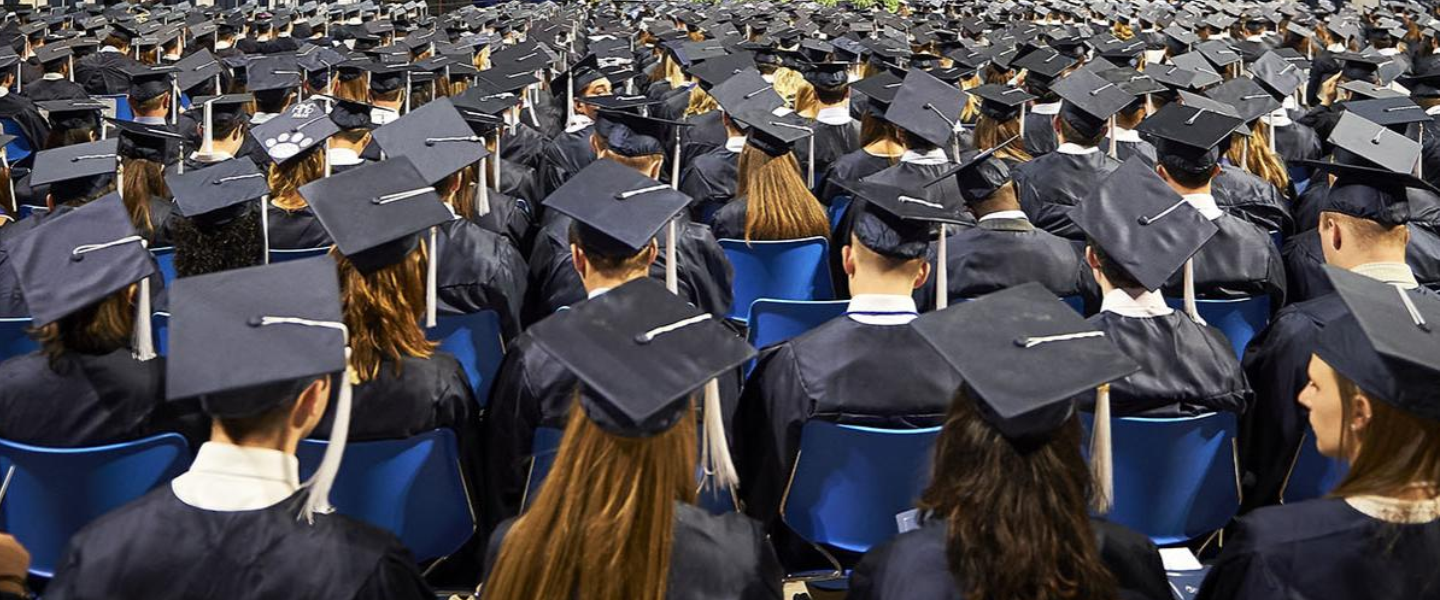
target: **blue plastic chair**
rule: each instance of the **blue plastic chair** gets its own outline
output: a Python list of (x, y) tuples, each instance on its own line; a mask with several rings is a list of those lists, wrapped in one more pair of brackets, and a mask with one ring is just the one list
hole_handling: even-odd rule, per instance
[(822, 324), (845, 314), (849, 303), (843, 300), (818, 301), (783, 300), (763, 298), (753, 302), (749, 311), (749, 327), (747, 333), (747, 341), (756, 348), (763, 348), (796, 337)]
[(6, 159), (12, 166), (19, 162), (28, 158), (35, 150), (33, 143), (25, 134), (17, 122), (10, 118), (0, 118), (0, 127), (6, 135), (15, 135), (15, 139), (4, 147)]
[(270, 249), (268, 253), (270, 263), (276, 263), (315, 257), (323, 255), (329, 252), (329, 247), (322, 248), (290, 249)]
[(46, 448), (0, 440), (0, 476), (13, 465), (15, 472), (8, 493), (0, 507), (0, 529), (13, 534), (32, 553), (31, 575), (44, 578), (51, 578), (71, 536), (98, 517), (132, 501), (183, 472), (191, 462), (191, 453), (185, 439), (178, 434), (168, 433), (130, 442), (87, 448)]
[(827, 209), (827, 213), (832, 234), (833, 236), (838, 230), (839, 225), (852, 201), (852, 197), (848, 195), (841, 195), (832, 199), (831, 203)]
[(116, 109), (114, 118), (119, 121), (133, 121), (134, 117), (133, 110), (129, 103), (127, 95), (119, 94), (121, 95), (99, 95), (94, 97), (98, 99), (109, 99), (114, 101)]
[(503, 360), (505, 351), (498, 314), (494, 311), (487, 310), (467, 315), (442, 315), (437, 318), (437, 327), (427, 330), (427, 339), (440, 342), (439, 349), (453, 355), (461, 364), (481, 406), (488, 405), (488, 392)]
[[(1226, 412), (1179, 418), (1148, 418), (1132, 417), (1114, 418), (1111, 423), (1114, 470), (1114, 505), (1107, 518), (1145, 534), (1158, 546), (1179, 545), (1223, 528), (1237, 512), (1239, 505), (1239, 484), (1235, 457), (1236, 415)], [(1093, 426), (1093, 414), (1081, 413), (1088, 434)]]
[(526, 486), (526, 490), (522, 502), (522, 508), (528, 508), (529, 504), (537, 495), (541, 485), (548, 476), (554, 465), (563, 435), (563, 430), (547, 427), (536, 428), (532, 444), (532, 451), (531, 464)]
[(748, 322), (750, 306), (760, 298), (790, 300), (829, 300), (833, 297), (828, 264), (828, 243), (822, 236), (793, 240), (747, 242), (734, 239), (720, 239), (719, 243), (734, 269), (733, 301), (729, 318), (741, 322)]
[(1273, 244), (1275, 245), (1277, 249), (1283, 249), (1284, 241), (1284, 237), (1282, 232), (1278, 230), (1270, 231), (1268, 233)]
[(154, 312), (151, 319), (152, 335), (154, 338), (156, 354), (160, 356), (168, 356), (168, 326), (171, 314), (167, 312)]
[(1301, 166), (1295, 166), (1291, 167), (1287, 167), (1287, 174), (1295, 189), (1296, 199), (1310, 186), (1311, 170), (1309, 167)]
[[(1231, 299), (1197, 299), (1197, 312), (1210, 325), (1220, 330), (1230, 342), (1238, 358), (1243, 356), (1245, 347), (1254, 336), (1268, 325), (1270, 318), (1270, 299), (1266, 296), (1256, 296), (1247, 298)], [(1169, 306), (1177, 310), (1183, 310), (1184, 306), (1183, 299), (1166, 297), (1166, 301)]]
[(169, 288), (178, 277), (174, 264), (175, 256), (175, 247), (161, 247), (159, 248), (152, 248), (150, 251), (156, 262), (157, 268), (160, 273), (164, 283), (165, 287)]
[(1061, 298), (1059, 299), (1082, 316), (1087, 316), (1085, 306), (1085, 300), (1083, 296), (1077, 295), (1059, 297)]
[(862, 553), (898, 534), (896, 515), (914, 508), (916, 500), (930, 478), (931, 449), (940, 432), (940, 427), (906, 430), (883, 429), (811, 420), (802, 429), (801, 446), (781, 510), (782, 519), (794, 531), (813, 546), (838, 548), (849, 552)]
[(1323, 497), (1336, 487), (1344, 478), (1348, 472), (1348, 465), (1343, 461), (1322, 455), (1317, 449), (1313, 430), (1307, 426), (1293, 466), (1281, 493), (1282, 503), (1293, 503)]
[(17, 207), (17, 211), (19, 215), (19, 219), (25, 219), (30, 217), (35, 214), (41, 214), (49, 211), (49, 207), (22, 204)]
[(18, 318), (0, 318), (0, 363), (4, 360), (39, 350), (39, 344), (26, 334), (32, 323), (32, 319), (28, 317), (20, 317)]
[[(330, 498), (339, 513), (391, 531), (403, 542), (419, 561), (446, 556), (456, 551), (474, 533), (475, 521), (460, 470), (458, 447), (454, 432), (447, 429), (438, 429), (405, 439), (348, 443)], [(302, 478), (308, 478), (318, 466), (328, 445), (325, 440), (303, 440), (297, 450)]]

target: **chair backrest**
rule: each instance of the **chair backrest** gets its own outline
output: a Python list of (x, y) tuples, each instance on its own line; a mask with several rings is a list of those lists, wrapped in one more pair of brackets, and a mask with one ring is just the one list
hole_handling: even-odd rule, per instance
[[(449, 555), (457, 550), (473, 533), (475, 521), (462, 478), (455, 434), (447, 429), (438, 429), (405, 439), (348, 443), (331, 495), (331, 501), (340, 513), (392, 531), (420, 561)], [(303, 440), (298, 449), (302, 477), (307, 478), (315, 471), (328, 445), (327, 441)]]
[[(1179, 418), (1114, 418), (1111, 423), (1114, 464), (1114, 505), (1107, 518), (1149, 536), (1154, 543), (1161, 546), (1181, 544), (1223, 528), (1236, 513), (1239, 505), (1238, 480), (1235, 457), (1236, 415), (1226, 412)], [(1093, 414), (1083, 413), (1087, 433), (1093, 426)]]
[(27, 138), (22, 128), (12, 118), (0, 118), (0, 128), (6, 134), (16, 136), (13, 140), (4, 147), (6, 160), (12, 165), (29, 157), (35, 150), (34, 142)]
[(191, 462), (191, 452), (184, 438), (178, 434), (168, 433), (130, 442), (87, 448), (46, 448), (0, 440), (0, 476), (13, 465), (15, 474), (0, 510), (0, 529), (14, 535), (32, 554), (31, 574), (41, 577), (51, 577), (71, 536), (96, 518), (134, 500), (183, 472)]
[(19, 317), (17, 318), (0, 318), (0, 363), (7, 359), (32, 352), (39, 349), (39, 345), (35, 340), (28, 336), (26, 332), (31, 326), (33, 321), (28, 317)]
[[(1196, 307), (1199, 315), (1210, 325), (1220, 330), (1230, 342), (1238, 358), (1243, 356), (1245, 347), (1253, 337), (1267, 326), (1270, 319), (1270, 300), (1268, 296), (1255, 296), (1246, 298), (1230, 299), (1196, 299)], [(1166, 297), (1166, 303), (1176, 310), (1183, 310), (1183, 299)]]
[(830, 320), (843, 315), (847, 311), (848, 301), (843, 300), (823, 301), (814, 301), (759, 299), (752, 303), (749, 312), (749, 324), (747, 338), (751, 345), (758, 349), (796, 337)]
[(833, 295), (827, 262), (828, 244), (823, 236), (791, 240), (747, 242), (743, 240), (721, 239), (719, 243), (734, 269), (733, 302), (729, 318), (744, 322), (748, 320), (748, 312), (753, 302), (761, 298), (795, 300), (829, 300)]
[(802, 429), (801, 446), (781, 510), (782, 519), (794, 531), (809, 542), (853, 552), (864, 552), (898, 534), (896, 515), (913, 508), (916, 500), (930, 478), (931, 449), (940, 431), (940, 427), (908, 430), (890, 430), (811, 420)]
[(168, 325), (171, 314), (167, 312), (153, 312), (151, 319), (151, 324), (152, 334), (157, 355), (164, 356), (168, 356)]
[(1348, 472), (1348, 465), (1343, 461), (1322, 455), (1317, 450), (1314, 431), (1307, 425), (1297, 456), (1281, 493), (1282, 502), (1288, 504), (1323, 497), (1336, 487)]
[(530, 471), (527, 480), (526, 489), (522, 502), (522, 509), (528, 507), (535, 497), (554, 464), (563, 435), (563, 430), (549, 427), (540, 427), (535, 430), (532, 445), (532, 455)]
[(1087, 316), (1085, 306), (1085, 300), (1083, 296), (1079, 295), (1061, 296), (1060, 300), (1070, 307), (1082, 316)]
[(17, 209), (19, 219), (23, 220), (35, 214), (42, 214), (50, 211), (49, 207), (44, 206), (30, 205), (26, 204), (20, 204)]
[(827, 209), (827, 215), (829, 219), (832, 235), (838, 232), (839, 225), (852, 201), (852, 197), (848, 195), (839, 195), (832, 199), (831, 203)]
[(107, 103), (113, 102), (115, 107), (114, 114), (115, 119), (121, 121), (134, 121), (134, 115), (133, 110), (130, 104), (127, 95), (121, 94), (116, 95), (98, 95), (93, 97)]
[(150, 251), (156, 262), (157, 267), (163, 280), (165, 287), (169, 288), (178, 277), (175, 267), (175, 247), (161, 247), (159, 248), (152, 248)]
[(439, 349), (455, 356), (464, 369), (478, 400), (482, 407), (488, 404), (488, 392), (503, 360), (505, 351), (498, 314), (494, 311), (488, 310), (466, 315), (442, 315), (437, 318), (437, 326), (426, 331), (429, 340), (440, 342)]
[(292, 249), (270, 249), (268, 253), (270, 262), (275, 263), (310, 258), (323, 255), (329, 252), (329, 247), (322, 248)]

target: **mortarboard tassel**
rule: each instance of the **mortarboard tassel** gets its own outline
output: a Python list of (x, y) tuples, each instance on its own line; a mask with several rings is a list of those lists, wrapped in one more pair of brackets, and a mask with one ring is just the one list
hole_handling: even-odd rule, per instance
[(154, 359), (156, 355), (151, 328), (151, 312), (150, 285), (149, 276), (139, 281), (139, 292), (136, 304), (135, 324), (133, 328), (134, 356), (138, 361), (148, 361)]
[(426, 294), (426, 328), (434, 328), (437, 324), (437, 276), (439, 255), (437, 242), (438, 236), (438, 226), (431, 226), (429, 234), (429, 241), (427, 267)]
[(478, 164), (478, 179), (474, 205), (476, 217), (482, 217), (488, 215), (491, 211), (491, 207), (488, 192), (488, 183), (486, 159), (482, 158)]
[(1183, 297), (1184, 309), (1192, 321), (1202, 325), (1206, 324), (1205, 320), (1199, 315), (1195, 292), (1193, 258), (1187, 260), (1183, 268)]
[(1248, 164), (1249, 148), (1249, 138), (1242, 138), (1241, 155), (1241, 168), (1247, 173), (1251, 171)]
[(334, 508), (329, 501), (329, 494), (339, 470), (348, 438), (352, 409), (353, 387), (352, 381), (358, 377), (351, 364), (351, 350), (348, 344), (348, 330), (344, 330), (344, 324), (339, 324), (346, 333), (347, 341), (345, 352), (346, 370), (341, 375), (340, 389), (337, 395), (334, 417), (328, 443), (321, 461), (312, 477), (301, 486), (306, 489), (307, 496), (298, 517), (313, 525), (315, 513), (326, 514), (334, 513)]
[(269, 254), (270, 248), (268, 211), (269, 203), (269, 194), (260, 197), (260, 216), (262, 228), (262, 264), (270, 264)]
[[(1417, 124), (1418, 126), (1417, 137), (1417, 141), (1423, 146), (1425, 135), (1425, 127), (1423, 122)], [(1416, 178), (1423, 179), (1423, 157), (1421, 160), (1417, 160), (1414, 174)]]
[(1110, 384), (1106, 383), (1097, 387), (1090, 451), (1091, 472), (1095, 487), (1092, 502), (1092, 510), (1099, 514), (1106, 514), (1113, 506), (1114, 485), (1111, 429)]
[(677, 218), (672, 218), (668, 223), (665, 272), (665, 282), (667, 290), (678, 295), (677, 239)]
[(936, 268), (936, 294), (935, 309), (940, 310), (948, 307), (948, 253), (946, 241), (947, 235), (946, 225), (941, 223), (939, 229)]
[(1026, 109), (1028, 103), (1022, 102), (1020, 106), (1019, 129), (1018, 135), (1023, 138), (1025, 133)]
[(723, 422), (718, 379), (712, 379), (703, 387), (703, 400), (702, 465), (706, 480), (705, 484), (715, 489), (733, 490), (738, 483), (738, 476), (728, 449), (728, 445)]
[(1111, 159), (1117, 159), (1117, 151), (1116, 120), (1113, 114), (1109, 119), (1108, 127), (1109, 129), (1108, 133), (1109, 143), (1108, 153)]

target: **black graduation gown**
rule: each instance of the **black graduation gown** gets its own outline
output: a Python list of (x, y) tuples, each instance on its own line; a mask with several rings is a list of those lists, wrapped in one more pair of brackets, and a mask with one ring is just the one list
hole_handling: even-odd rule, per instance
[(1293, 122), (1289, 125), (1273, 127), (1275, 138), (1275, 150), (1287, 164), (1292, 163), (1297, 160), (1317, 160), (1323, 156), (1323, 148), (1320, 138), (1313, 129), (1297, 122)]
[(1039, 114), (1028, 111), (1024, 118), (1024, 131), (1023, 144), (1026, 151), (1033, 157), (1039, 157), (1054, 152), (1059, 144), (1053, 125), (1054, 115)]
[(1423, 174), (1423, 179), (1432, 185), (1440, 185), (1440, 115), (1433, 115), (1430, 122), (1425, 123), (1424, 136), (1422, 142), (1422, 153), (1421, 157)]
[[(1212, 221), (1218, 228), (1218, 232), (1193, 256), (1196, 296), (1208, 299), (1236, 298), (1266, 295), (1271, 298), (1272, 311), (1284, 305), (1286, 297), (1286, 283), (1284, 265), (1279, 251), (1269, 234), (1255, 225), (1229, 214), (1223, 214)], [(1173, 275), (1163, 288), (1167, 296), (1179, 297), (1183, 296), (1183, 270)]]
[(98, 52), (75, 61), (75, 80), (91, 95), (119, 95), (128, 94), (130, 79), (128, 73), (142, 66), (139, 62), (122, 53), (116, 52)]
[(171, 201), (152, 196), (149, 200), (151, 226), (148, 230), (137, 223), (137, 231), (146, 238), (148, 246), (152, 248), (167, 247), (171, 245), (170, 236), (174, 220), (179, 218), (175, 204)]
[(1287, 202), (1278, 189), (1268, 182), (1235, 166), (1226, 164), (1212, 182), (1212, 193), (1217, 205), (1227, 213), (1255, 224), (1265, 231), (1280, 231), (1285, 236), (1297, 230)]
[(543, 164), (540, 177), (542, 194), (547, 195), (553, 192), (597, 158), (591, 144), (591, 138), (594, 128), (593, 124), (575, 132), (563, 132), (551, 139), (543, 152)]
[(746, 513), (769, 524), (777, 519), (789, 477), (800, 446), (803, 426), (812, 419), (884, 428), (903, 429), (935, 426), (942, 421), (961, 379), (938, 356), (928, 350), (913, 328), (906, 325), (870, 325), (842, 316), (804, 334), (763, 350), (743, 389), (735, 422), (736, 439), (732, 450), (741, 483), (740, 490)]
[[(1134, 156), (1139, 156), (1148, 165), (1154, 166), (1157, 161), (1157, 151), (1154, 145), (1147, 141), (1142, 140), (1137, 142), (1121, 141), (1116, 141), (1116, 159), (1123, 162)], [(1108, 151), (1110, 141), (1108, 137), (1103, 139), (1099, 147)]]
[(682, 171), (686, 165), (691, 165), (695, 158), (725, 144), (728, 139), (728, 133), (723, 121), (723, 113), (717, 109), (703, 114), (687, 116), (681, 120), (689, 125), (680, 128), (681, 152), (681, 159)]
[[(1330, 134), (1342, 116), (1343, 110), (1340, 103), (1333, 103), (1329, 106), (1321, 105), (1310, 108), (1297, 122), (1312, 128), (1322, 141), (1328, 140)], [(1329, 142), (1325, 142), (1327, 155), (1329, 152)], [(1312, 75), (1314, 68), (1312, 66)]]
[[(1318, 297), (1335, 291), (1323, 269), (1325, 263), (1319, 231), (1309, 230), (1286, 240), (1282, 253), (1287, 279), (1287, 297), (1293, 303)], [(1440, 285), (1440, 236), (1426, 225), (1413, 222), (1406, 225), (1412, 237), (1406, 248), (1406, 262), (1411, 268), (1419, 284), (1432, 289)]]
[(507, 130), (501, 141), (501, 151), (503, 159), (522, 165), (538, 172), (541, 168), (543, 154), (546, 143), (546, 136), (533, 128), (529, 123), (520, 123), (511, 130)]
[(310, 249), (330, 246), (334, 243), (330, 236), (311, 209), (307, 206), (294, 211), (288, 211), (272, 205), (268, 209), (269, 246), (273, 249)]
[(42, 150), (48, 139), (50, 128), (31, 99), (11, 92), (0, 98), (0, 118), (7, 119), (14, 121), (35, 151)]
[[(1037, 228), (1024, 219), (991, 219), (980, 221), (975, 227), (951, 233), (947, 238), (948, 295), (952, 300), (973, 298), (1028, 282), (1039, 282), (1058, 297), (1079, 296), (1086, 298), (1088, 305), (1098, 306), (1099, 291), (1075, 244)], [(936, 278), (933, 274), (916, 294), (917, 305), (924, 312), (934, 309), (935, 285)], [(932, 270), (938, 253), (932, 250)]]
[(1434, 567), (1434, 558), (1440, 554), (1440, 520), (1421, 524), (1392, 524), (1372, 518), (1349, 506), (1344, 499), (1328, 498), (1262, 509), (1239, 519), (1217, 562), (1212, 566), (1196, 598), (1200, 600), (1306, 600), (1320, 598), (1434, 598), (1440, 595), (1440, 574)]
[(499, 315), (503, 336), (508, 340), (519, 334), (521, 326), (521, 308), (526, 294), (528, 269), (519, 252), (502, 236), (464, 219), (456, 219), (441, 225), (437, 238), (439, 262), (437, 266), (437, 310), (442, 314), (470, 314), (484, 310), (493, 310)]
[(692, 199), (689, 209), (692, 220), (703, 223), (712, 223), (715, 214), (735, 196), (738, 173), (738, 161), (739, 153), (732, 152), (725, 148), (723, 144), (695, 157), (685, 170), (678, 189)]
[(1034, 225), (1066, 239), (1083, 240), (1085, 235), (1070, 219), (1069, 210), (1092, 193), (1107, 176), (1122, 164), (1101, 152), (1080, 155), (1052, 152), (1016, 167), (1012, 171), (1012, 180), (1018, 193), (1021, 206)]
[(42, 80), (33, 83), (29, 83), (24, 86), (23, 95), (36, 102), (45, 101), (75, 99), (86, 99), (90, 96), (83, 87), (78, 84), (67, 79), (49, 80)]
[(545, 197), (534, 168), (533, 168), (501, 158), (500, 180), (496, 182), (488, 182), (505, 195), (531, 202), (538, 202)]
[[(1102, 312), (1089, 318), (1090, 323), (1103, 332), (1141, 367), (1140, 371), (1111, 384), (1111, 403), (1113, 416), (1176, 417), (1223, 411), (1242, 413), (1253, 394), (1231, 345), (1217, 328), (1197, 324), (1179, 310), (1168, 315), (1145, 318), (1126, 317), (1112, 312)], [(1085, 406), (1093, 407), (1094, 391), (1081, 395)]]
[(1320, 88), (1323, 82), (1341, 71), (1341, 65), (1334, 52), (1327, 49), (1323, 49), (1315, 54), (1311, 65), (1305, 98), (1316, 99), (1311, 102), (1318, 102)]
[(523, 206), (516, 198), (491, 189), (489, 195), (490, 212), (472, 219), (477, 224), (487, 230), (504, 236), (522, 255), (527, 253), (533, 242), (535, 226), (528, 204)]
[(853, 181), (860, 180), (892, 166), (897, 163), (890, 158), (871, 154), (862, 148), (848, 153), (836, 159), (817, 182), (817, 199), (828, 206), (836, 196), (848, 195), (850, 193), (833, 182), (840, 181)]
[[(458, 361), (448, 353), (437, 351), (428, 359), (405, 357), (400, 360), (398, 375), (395, 361), (383, 359), (377, 378), (353, 386), (353, 404), (349, 435), (351, 441), (402, 439), (442, 427), (454, 430), (463, 439), (478, 432), (478, 406), (465, 374)], [(332, 385), (332, 398), (326, 415), (312, 435), (318, 439), (328, 439), (335, 405), (334, 396), (340, 389)]]
[(257, 51), (261, 54), (267, 55), (297, 52), (300, 48), (300, 41), (288, 36), (257, 43)]
[[(819, 190), (823, 174), (827, 172), (835, 161), (861, 147), (860, 136), (860, 121), (853, 120), (848, 123), (839, 125), (831, 125), (812, 120), (809, 126), (814, 129), (815, 167), (815, 189)], [(807, 173), (810, 150), (810, 144), (803, 140), (795, 145), (795, 153), (803, 179)]]
[(338, 514), (316, 514), (313, 525), (296, 518), (305, 499), (304, 492), (262, 510), (230, 512), (209, 511), (183, 504), (167, 484), (95, 521), (72, 538), (68, 549), (44, 595), (53, 600), (76, 600), (96, 598), (162, 600), (240, 600), (280, 598), (299, 600), (429, 600), (435, 598), (407, 549), (389, 532)]
[[(670, 564), (665, 599), (670, 600), (780, 600), (784, 573), (759, 524), (738, 513), (713, 515), (693, 505), (676, 502)], [(505, 537), (515, 522), (509, 521), (501, 525), (490, 538), (486, 561), (485, 573), (487, 581), (498, 557)]]
[[(947, 528), (944, 520), (931, 520), (917, 530), (904, 533), (867, 553), (851, 575), (848, 599), (853, 600), (952, 600), (964, 597), (948, 567), (947, 548)], [(1158, 550), (1146, 537), (1122, 526), (1092, 517), (1091, 522), (1101, 559), (1115, 576), (1123, 599), (1168, 600), (1172, 598), (1170, 588)]]

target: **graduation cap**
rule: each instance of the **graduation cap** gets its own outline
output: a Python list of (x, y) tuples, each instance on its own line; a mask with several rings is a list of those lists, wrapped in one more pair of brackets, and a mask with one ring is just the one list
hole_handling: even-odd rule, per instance
[(582, 226), (578, 229), (586, 250), (612, 257), (630, 257), (646, 247), (664, 225), (691, 202), (689, 197), (620, 163), (604, 159), (594, 161), (546, 198), (544, 206), (571, 217)]
[(1031, 74), (1045, 82), (1053, 79), (1078, 62), (1076, 59), (1047, 48), (1042, 48), (1028, 53), (1015, 60), (1011, 63), (1013, 67), (1027, 70)]
[(329, 114), (331, 120), (341, 131), (349, 131), (361, 129), (372, 129), (376, 127), (372, 119), (372, 113), (375, 107), (367, 103), (335, 97), (329, 99), (331, 106)]
[(70, 59), (73, 55), (73, 50), (67, 46), (56, 44), (49, 44), (35, 50), (35, 55), (36, 59), (43, 64), (49, 64), (56, 63)]
[(566, 94), (568, 89), (578, 96), (591, 84), (606, 77), (599, 69), (598, 57), (593, 54), (588, 54), (565, 71), (556, 75), (551, 81), (551, 89), (553, 94), (558, 95)]
[(747, 69), (732, 76), (710, 90), (710, 94), (726, 113), (733, 114), (738, 112), (743, 105), (754, 104), (769, 112), (784, 106), (785, 102), (774, 89), (773, 84), (766, 82), (756, 69)]
[(1405, 97), (1406, 95), (1387, 86), (1374, 83), (1367, 81), (1356, 81), (1350, 81), (1340, 84), (1338, 88), (1349, 92), (1353, 95), (1365, 98), (1375, 99)]
[(1011, 181), (1010, 170), (1004, 162), (993, 155), (1017, 139), (1018, 136), (999, 144), (992, 148), (976, 154), (964, 162), (948, 170), (939, 177), (926, 184), (927, 187), (947, 178), (954, 177), (962, 197), (967, 204), (975, 204), (987, 200), (996, 191)]
[(1351, 314), (1326, 324), (1321, 333), (1314, 353), (1340, 375), (1352, 382), (1369, 396), (1412, 415), (1429, 420), (1440, 419), (1440, 394), (1434, 383), (1440, 375), (1440, 332), (1435, 329), (1435, 323), (1440, 323), (1440, 301), (1429, 295), (1413, 293), (1399, 287), (1328, 265), (1325, 271)]
[(1083, 134), (1091, 136), (1098, 135), (1106, 126), (1107, 120), (1133, 101), (1134, 97), (1115, 83), (1110, 82), (1092, 73), (1076, 71), (1055, 84), (1050, 88), (1064, 100), (1060, 113), (1060, 117)]
[(373, 132), (374, 140), (389, 157), (408, 157), (427, 184), (434, 184), (490, 155), (483, 138), (473, 135), (464, 119), (449, 99), (442, 97), (417, 108)]
[(644, 95), (609, 94), (611, 95), (595, 96), (576, 99), (582, 103), (594, 106), (604, 110), (615, 111), (632, 111), (637, 108), (652, 106), (661, 102), (657, 100), (653, 100)]
[(1350, 156), (1358, 157), (1373, 165), (1398, 173), (1411, 173), (1420, 157), (1421, 144), (1383, 126), (1368, 120), (1356, 113), (1346, 111), (1331, 131), (1328, 141), (1342, 151), (1336, 153), (1343, 163), (1359, 164), (1359, 161), (1348, 160)]
[(852, 84), (851, 89), (863, 95), (869, 100), (867, 107), (881, 117), (894, 99), (903, 84), (902, 78), (887, 70), (875, 75), (860, 80)]
[(1430, 123), (1431, 117), (1424, 109), (1408, 98), (1403, 97), (1361, 100), (1341, 103), (1341, 107), (1347, 112), (1356, 114), (1378, 125), (1398, 128), (1398, 132), (1403, 132), (1406, 125), (1413, 123)]
[(1218, 232), (1218, 228), (1163, 181), (1143, 159), (1132, 156), (1109, 176), (1070, 213), (1071, 219), (1113, 261), (1148, 291), (1157, 290)]
[(749, 53), (734, 53), (704, 61), (689, 68), (690, 74), (698, 80), (703, 88), (709, 90), (723, 83), (732, 77), (748, 70), (754, 69), (755, 64)]
[(376, 93), (388, 93), (400, 89), (405, 86), (410, 69), (408, 65), (401, 64), (371, 63), (363, 68), (370, 74), (369, 88)]
[(178, 85), (181, 90), (189, 90), (207, 82), (214, 82), (216, 77), (223, 73), (223, 65), (207, 50), (201, 49), (183, 59), (175, 64)]
[(969, 90), (970, 93), (981, 98), (979, 109), (982, 115), (1001, 122), (1018, 118), (1025, 103), (1038, 98), (1019, 88), (1015, 88), (1000, 84), (986, 84)]
[(42, 101), (36, 103), (37, 107), (45, 114), (48, 121), (53, 129), (98, 129), (103, 111), (110, 107), (106, 103), (86, 98), (82, 99)]
[(1163, 163), (1193, 173), (1203, 173), (1211, 171), (1220, 160), (1218, 146), (1224, 141), (1243, 123), (1238, 117), (1206, 107), (1171, 103), (1141, 122), (1136, 130), (1156, 141), (1156, 150)]
[(251, 160), (240, 158), (227, 160), (181, 174), (168, 174), (165, 178), (168, 187), (174, 196), (175, 203), (181, 215), (198, 223), (211, 226), (223, 225), (243, 213), (249, 202), (266, 197), (269, 193), (268, 177)]
[(283, 113), (251, 129), (250, 134), (276, 164), (282, 164), (325, 142), (325, 140), (339, 132), (339, 128), (315, 101), (305, 101), (293, 105)]
[(165, 126), (146, 125), (135, 121), (126, 121), (114, 119), (106, 119), (109, 123), (118, 129), (120, 142), (117, 153), (123, 158), (140, 159), (162, 164), (166, 162), (167, 146), (185, 138)]
[(806, 81), (816, 88), (825, 89), (836, 89), (844, 87), (849, 81), (848, 76), (849, 63), (841, 62), (822, 62), (808, 64), (803, 71), (803, 75)]
[(1211, 99), (1231, 105), (1242, 120), (1249, 123), (1281, 107), (1281, 103), (1252, 79), (1245, 77), (1238, 77), (1229, 80), (1207, 91), (1205, 95)]
[(953, 135), (966, 101), (966, 94), (954, 86), (946, 83), (921, 70), (911, 69), (906, 75), (898, 91), (885, 114), (885, 119), (899, 127), (937, 146), (943, 146), (948, 143)]
[(306, 184), (299, 191), (336, 243), (337, 248), (362, 272), (369, 273), (400, 261), (418, 246), (421, 232), (433, 226), (452, 220), (454, 216), (442, 202), (429, 182), (409, 158), (399, 157), (365, 165)]
[(145, 101), (172, 92), (172, 78), (179, 70), (172, 66), (149, 66), (141, 65), (127, 71), (130, 81), (128, 92), (129, 100), (137, 102)]
[(598, 115), (596, 128), (604, 137), (608, 150), (622, 156), (633, 157), (663, 154), (666, 146), (666, 140), (673, 128), (685, 126), (684, 122), (647, 117), (636, 113), (623, 111), (601, 110)]
[(118, 137), (105, 140), (61, 147), (36, 153), (30, 181), (32, 186), (92, 178), (97, 176), (114, 175), (119, 161), (118, 149), (119, 141)]
[(1341, 72), (1343, 80), (1377, 83), (1379, 79), (1377, 73), (1380, 64), (1389, 60), (1386, 56), (1377, 54), (1346, 52), (1335, 55), (1335, 59), (1339, 60), (1342, 67)]
[(1217, 40), (1210, 40), (1196, 46), (1195, 50), (1212, 65), (1221, 69), (1240, 62), (1242, 58), (1241, 54), (1233, 49), (1230, 45), (1223, 41)]
[(1338, 213), (1375, 222), (1384, 226), (1391, 227), (1402, 225), (1410, 220), (1411, 212), (1408, 200), (1407, 188), (1420, 189), (1432, 193), (1440, 193), (1436, 188), (1409, 173), (1393, 171), (1364, 164), (1354, 159), (1352, 153), (1349, 163), (1322, 161), (1295, 161), (1297, 165), (1313, 166), (1320, 171), (1334, 174), (1336, 179), (1325, 196), (1321, 211)]
[(1206, 71), (1196, 71), (1172, 65), (1157, 65), (1147, 68), (1146, 74), (1157, 82), (1174, 90), (1185, 90), (1198, 91), (1221, 81), (1220, 77), (1212, 72)]
[(1250, 70), (1256, 82), (1278, 99), (1288, 97), (1306, 81), (1302, 68), (1290, 62), (1272, 50), (1264, 54), (1250, 66)]
[(304, 75), (293, 56), (266, 56), (254, 60), (248, 67), (247, 91), (254, 92), (264, 92), (271, 91), (278, 92), (297, 89), (302, 85)]
[(859, 180), (855, 181), (835, 181), (838, 185), (865, 201), (854, 225), (854, 235), (867, 248), (886, 257), (901, 260), (911, 260), (925, 257), (934, 238), (936, 224), (961, 222), (957, 212), (940, 203), (929, 200), (923, 190), (903, 188), (882, 183)]

